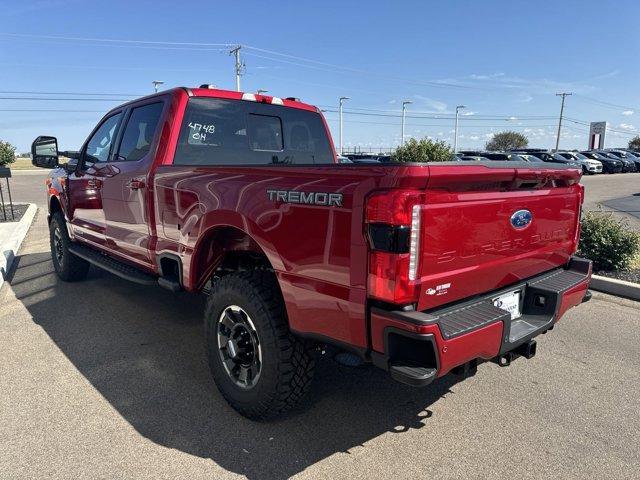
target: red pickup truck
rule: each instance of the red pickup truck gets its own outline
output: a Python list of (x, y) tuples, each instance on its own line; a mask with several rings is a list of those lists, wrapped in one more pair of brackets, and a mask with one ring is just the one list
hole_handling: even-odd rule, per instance
[[(273, 417), (294, 405), (310, 387), (316, 353), (324, 345), (336, 346), (388, 371), (394, 380), (421, 387), (452, 371), (473, 374), (479, 361), (492, 360), (507, 366), (517, 355), (529, 358), (535, 354), (535, 337), (551, 329), (568, 309), (588, 299), (591, 262), (573, 256), (578, 244), (583, 187), (579, 183), (581, 171), (571, 166), (509, 162), (380, 163), (339, 163), (324, 118), (318, 109), (294, 99), (203, 88), (178, 88), (139, 99), (113, 109), (98, 124), (78, 152), (59, 152), (55, 137), (37, 137), (32, 146), (33, 164), (53, 169), (47, 181), (52, 260), (58, 276), (67, 282), (84, 279), (91, 263), (133, 282), (159, 285), (173, 291), (203, 292), (208, 299), (204, 316), (206, 347), (213, 377), (221, 393), (234, 408), (249, 418)], [(59, 154), (72, 159), (59, 167)]]

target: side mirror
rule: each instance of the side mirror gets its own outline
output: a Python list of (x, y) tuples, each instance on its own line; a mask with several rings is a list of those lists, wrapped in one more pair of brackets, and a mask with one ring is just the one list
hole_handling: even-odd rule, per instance
[(55, 137), (45, 136), (38, 136), (31, 145), (32, 163), (33, 165), (38, 167), (51, 169), (57, 167), (59, 162), (58, 157), (57, 139)]

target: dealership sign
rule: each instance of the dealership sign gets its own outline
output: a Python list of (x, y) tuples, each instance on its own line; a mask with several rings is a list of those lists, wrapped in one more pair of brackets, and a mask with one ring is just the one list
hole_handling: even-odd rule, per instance
[(606, 131), (606, 122), (591, 122), (590, 127), (589, 138), (589, 142), (588, 149), (600, 149), (604, 148), (605, 135)]

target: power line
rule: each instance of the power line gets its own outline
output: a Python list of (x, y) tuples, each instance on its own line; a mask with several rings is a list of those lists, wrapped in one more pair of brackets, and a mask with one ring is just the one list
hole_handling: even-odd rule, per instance
[(99, 93), (77, 92), (61, 92), (39, 91), (0, 91), (0, 94), (14, 94), (37, 95), (67, 95), (90, 96), (121, 96), (132, 97), (136, 98), (146, 95), (144, 94), (116, 93)]
[(107, 102), (127, 102), (131, 100), (131, 98), (69, 98), (47, 97), (8, 97), (0, 96), (0, 100), (17, 100), (40, 101), (84, 101)]
[(5, 112), (16, 112), (20, 113), (25, 112), (46, 112), (67, 113), (100, 113), (104, 114), (106, 112), (103, 110), (88, 110), (66, 109), (0, 109), (0, 111)]
[(599, 100), (579, 94), (574, 94), (577, 96), (589, 102), (603, 106), (610, 107), (616, 109), (636, 110), (640, 110), (640, 108), (622, 105), (612, 103), (604, 101)]
[(485, 91), (490, 89), (473, 86), (431, 81), (417, 81), (412, 79), (401, 77), (382, 74), (375, 72), (345, 67), (327, 67), (320, 65), (302, 63), (284, 59), (271, 57), (250, 52), (245, 52), (245, 55), (277, 62), (284, 63), (307, 68), (335, 73), (345, 73), (345, 72), (391, 80), (398, 81), (414, 85), (441, 88), (453, 88), (471, 90), (481, 90)]
[(28, 34), (20, 33), (16, 33), (0, 32), (0, 36), (31, 38), (59, 40), (70, 41), (89, 42), (120, 43), (131, 44), (167, 45), (184, 46), (208, 46), (225, 47), (225, 48), (234, 46), (234, 44), (228, 43), (214, 43), (192, 42), (178, 42), (156, 41), (142, 40), (120, 39), (106, 38), (84, 37), (78, 37), (51, 35)]

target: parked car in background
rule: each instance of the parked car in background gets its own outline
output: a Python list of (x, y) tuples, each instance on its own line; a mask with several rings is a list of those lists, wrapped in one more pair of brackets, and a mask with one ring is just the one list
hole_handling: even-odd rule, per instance
[(462, 151), (463, 154), (468, 157), (481, 157), (485, 160), (502, 161), (524, 161), (518, 155), (511, 152), (497, 152), (475, 151)]
[(625, 158), (621, 158), (614, 154), (604, 150), (599, 150), (596, 152), (601, 155), (615, 160), (619, 160), (623, 165), (622, 172), (625, 173), (636, 172), (637, 170), (635, 163), (633, 160)]
[(525, 160), (525, 161), (535, 163), (540, 163), (544, 162), (540, 158), (528, 153), (519, 153), (518, 156)]
[(583, 170), (583, 174), (595, 174), (603, 172), (603, 166), (601, 162), (597, 160), (591, 159), (575, 151), (559, 151), (556, 153), (567, 159), (581, 165)]
[(633, 161), (636, 167), (636, 171), (640, 171), (640, 153), (638, 154), (631, 152), (627, 150), (621, 150), (607, 149), (606, 151), (620, 159), (623, 159)]
[(601, 162), (603, 166), (603, 172), (612, 174), (622, 172), (623, 164), (620, 160), (616, 159), (612, 159), (607, 156), (600, 155), (600, 154), (594, 151), (582, 151), (580, 153), (590, 159), (597, 160)]
[(465, 155), (458, 157), (458, 160), (463, 161), (487, 161), (491, 160), (484, 156), (478, 155)]
[(515, 150), (512, 152), (520, 155), (525, 154), (529, 156), (534, 156), (545, 162), (564, 164), (568, 164), (575, 163), (557, 154), (554, 154), (542, 149), (523, 149), (521, 150)]
[(380, 163), (386, 163), (391, 162), (391, 155), (369, 154), (349, 154), (345, 155), (348, 159), (355, 163), (371, 163), (375, 162)]

